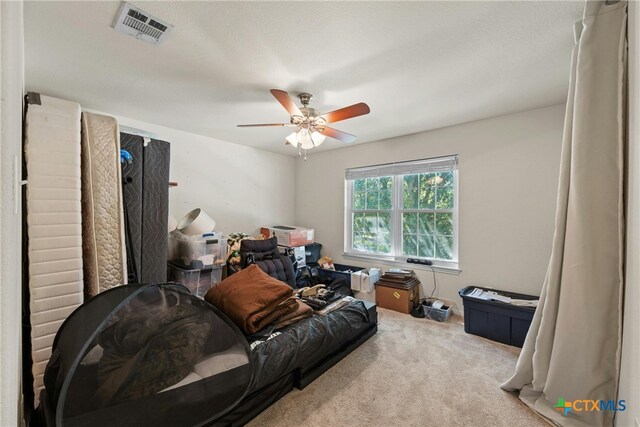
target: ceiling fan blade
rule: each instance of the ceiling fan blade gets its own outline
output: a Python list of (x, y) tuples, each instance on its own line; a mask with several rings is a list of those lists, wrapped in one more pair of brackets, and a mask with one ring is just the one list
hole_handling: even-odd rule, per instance
[(323, 118), (327, 123), (333, 123), (352, 118), (368, 114), (370, 110), (369, 106), (365, 103), (360, 103), (356, 104), (346, 107), (330, 112), (324, 114), (319, 117)]
[(239, 127), (289, 127), (296, 126), (292, 124), (280, 123), (269, 123), (267, 124), (240, 124), (236, 126)]
[(324, 126), (323, 128), (319, 128), (317, 131), (323, 135), (336, 139), (343, 142), (350, 143), (356, 140), (356, 136), (336, 129), (330, 127)]
[(288, 112), (292, 116), (303, 116), (303, 114), (292, 98), (290, 97), (286, 91), (275, 89), (271, 89), (270, 92), (276, 99)]

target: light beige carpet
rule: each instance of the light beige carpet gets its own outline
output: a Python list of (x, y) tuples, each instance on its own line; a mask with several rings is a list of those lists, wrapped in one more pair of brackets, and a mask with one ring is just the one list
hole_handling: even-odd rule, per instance
[(496, 343), (465, 333), (461, 318), (454, 317), (447, 323), (439, 323), (379, 308), (379, 332), (302, 391), (295, 389), (252, 421), (250, 426), (444, 426), (548, 426), (513, 395), (501, 390), (498, 386), (513, 373), (519, 352), (517, 348)]

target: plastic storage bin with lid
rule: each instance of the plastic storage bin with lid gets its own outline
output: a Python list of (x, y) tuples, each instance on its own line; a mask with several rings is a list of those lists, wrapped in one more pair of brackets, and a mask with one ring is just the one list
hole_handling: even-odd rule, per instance
[(535, 313), (538, 297), (531, 295), (523, 294), (470, 285), (459, 290), (459, 295), (463, 299), (465, 332), (480, 336), (495, 341), (518, 347), (522, 347)]
[(196, 268), (200, 269), (215, 266), (222, 266), (226, 263), (227, 247), (227, 242), (225, 237), (218, 233), (211, 232), (193, 236), (186, 235), (178, 230), (170, 232), (169, 239), (169, 261), (174, 264), (182, 268)]
[(203, 298), (209, 289), (221, 281), (222, 277), (223, 265), (215, 265), (209, 268), (201, 269), (186, 269), (174, 264), (170, 263), (168, 265), (168, 277), (170, 281), (179, 283), (186, 287), (194, 295)]

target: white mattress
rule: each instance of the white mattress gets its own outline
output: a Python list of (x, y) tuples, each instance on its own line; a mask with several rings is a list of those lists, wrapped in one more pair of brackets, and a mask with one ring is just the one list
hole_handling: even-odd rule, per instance
[(117, 121), (112, 117), (84, 112), (82, 116), (82, 199), (84, 278), (85, 297), (89, 298), (107, 289), (126, 283), (126, 258), (124, 232), (124, 223), (120, 159), (120, 145)]
[(83, 277), (81, 224), (80, 105), (75, 103), (41, 95), (41, 105), (29, 104), (25, 121), (25, 154), (27, 173), (27, 220), (32, 351), (34, 382), (33, 386), (37, 405), (40, 391), (43, 387), (43, 374), (51, 353), (51, 347), (57, 330), (70, 313), (83, 302)]

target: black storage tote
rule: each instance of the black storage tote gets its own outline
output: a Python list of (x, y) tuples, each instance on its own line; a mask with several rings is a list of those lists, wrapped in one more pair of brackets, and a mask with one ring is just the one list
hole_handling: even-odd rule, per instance
[(513, 305), (497, 301), (480, 299), (468, 296), (475, 288), (487, 291), (493, 291), (510, 298), (528, 300), (535, 300), (539, 297), (475, 286), (468, 286), (458, 291), (463, 300), (465, 332), (480, 336), (495, 341), (518, 347), (522, 347), (535, 312), (535, 308), (531, 307)]

